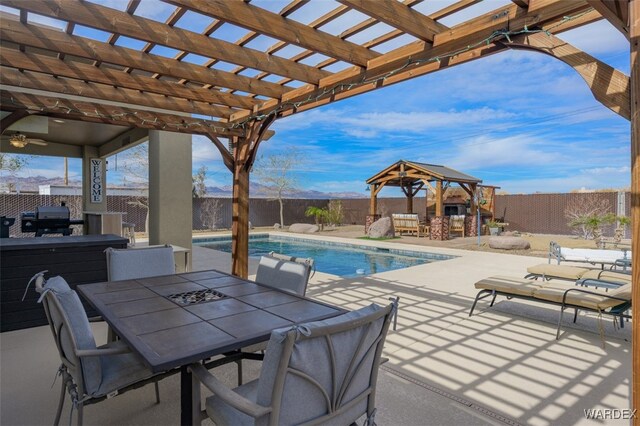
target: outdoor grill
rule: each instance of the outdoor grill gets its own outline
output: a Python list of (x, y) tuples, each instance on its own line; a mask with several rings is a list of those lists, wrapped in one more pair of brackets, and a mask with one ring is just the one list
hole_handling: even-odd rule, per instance
[(70, 209), (63, 204), (60, 206), (38, 206), (34, 212), (21, 212), (21, 231), (24, 233), (35, 233), (36, 238), (46, 234), (61, 234), (65, 236), (71, 235), (72, 231), (70, 225), (83, 224), (83, 220), (70, 220)]

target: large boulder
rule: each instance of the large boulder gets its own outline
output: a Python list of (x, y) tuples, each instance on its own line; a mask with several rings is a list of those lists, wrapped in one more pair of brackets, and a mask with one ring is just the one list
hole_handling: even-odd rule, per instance
[(370, 238), (391, 238), (395, 237), (394, 229), (392, 223), (391, 219), (388, 217), (384, 217), (379, 219), (370, 225), (368, 231), (367, 236)]
[(315, 233), (319, 231), (319, 227), (317, 225), (311, 224), (297, 223), (292, 224), (288, 227), (289, 232), (300, 233)]
[(508, 250), (525, 250), (530, 248), (530, 243), (525, 239), (521, 237), (509, 236), (498, 236), (494, 237), (489, 237), (489, 248)]

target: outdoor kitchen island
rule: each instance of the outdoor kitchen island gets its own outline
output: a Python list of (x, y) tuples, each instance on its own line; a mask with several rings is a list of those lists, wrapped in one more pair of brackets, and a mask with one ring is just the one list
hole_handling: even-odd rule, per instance
[[(76, 285), (107, 281), (106, 257), (104, 251), (107, 247), (126, 248), (128, 240), (119, 236), (106, 234), (108, 235), (87, 235), (52, 237), (14, 238), (0, 238), (0, 332), (39, 326), (47, 323), (43, 307), (37, 303), (39, 296), (31, 286), (23, 302), (22, 299), (26, 286), (32, 276), (41, 271), (48, 270), (47, 277), (61, 274), (74, 290)], [(96, 316), (95, 312), (85, 304), (89, 316)]]

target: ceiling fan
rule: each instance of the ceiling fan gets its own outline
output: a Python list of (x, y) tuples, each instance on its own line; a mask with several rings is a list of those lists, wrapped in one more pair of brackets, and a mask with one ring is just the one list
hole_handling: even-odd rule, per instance
[(36, 138), (28, 138), (23, 134), (16, 132), (15, 134), (8, 136), (2, 136), (3, 139), (8, 139), (9, 143), (13, 146), (17, 148), (25, 148), (29, 144), (44, 146), (49, 145), (46, 141)]

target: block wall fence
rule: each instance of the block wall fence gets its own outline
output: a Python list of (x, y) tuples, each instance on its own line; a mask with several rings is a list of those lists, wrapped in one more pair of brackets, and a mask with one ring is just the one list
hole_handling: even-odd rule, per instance
[[(600, 193), (572, 193), (509, 195), (496, 195), (496, 216), (509, 223), (509, 229), (524, 232), (550, 234), (572, 234), (565, 215), (565, 210), (572, 203), (591, 199), (605, 200), (610, 212), (619, 215), (630, 216), (630, 193), (602, 192)], [(21, 236), (19, 220), (21, 211), (32, 211), (38, 206), (59, 205), (63, 200), (70, 209), (72, 218), (81, 218), (81, 196), (71, 196), (24, 194), (0, 194), (0, 216), (16, 217), (16, 224), (9, 229), (12, 236)], [(211, 204), (217, 205), (217, 219), (216, 228), (231, 228), (231, 198), (193, 198), (193, 230), (207, 229), (202, 220), (201, 214), (203, 209), (211, 211)], [(108, 196), (107, 202), (109, 211), (125, 212), (124, 221), (135, 223), (137, 231), (145, 231), (146, 208), (139, 206), (137, 201), (146, 201), (142, 198), (125, 196)], [(253, 226), (272, 226), (279, 221), (279, 205), (277, 201), (256, 198), (250, 200), (250, 220)], [(284, 204), (285, 224), (298, 223), (314, 223), (314, 218), (305, 216), (304, 211), (310, 206), (325, 207), (329, 199), (285, 199)], [(369, 206), (369, 199), (342, 199), (344, 218), (344, 224), (360, 224), (364, 225)], [(395, 213), (406, 213), (406, 198), (397, 198), (382, 198), (378, 200), (378, 213), (385, 216)], [(423, 217), (425, 213), (425, 198), (417, 197), (413, 201), (414, 211)]]

